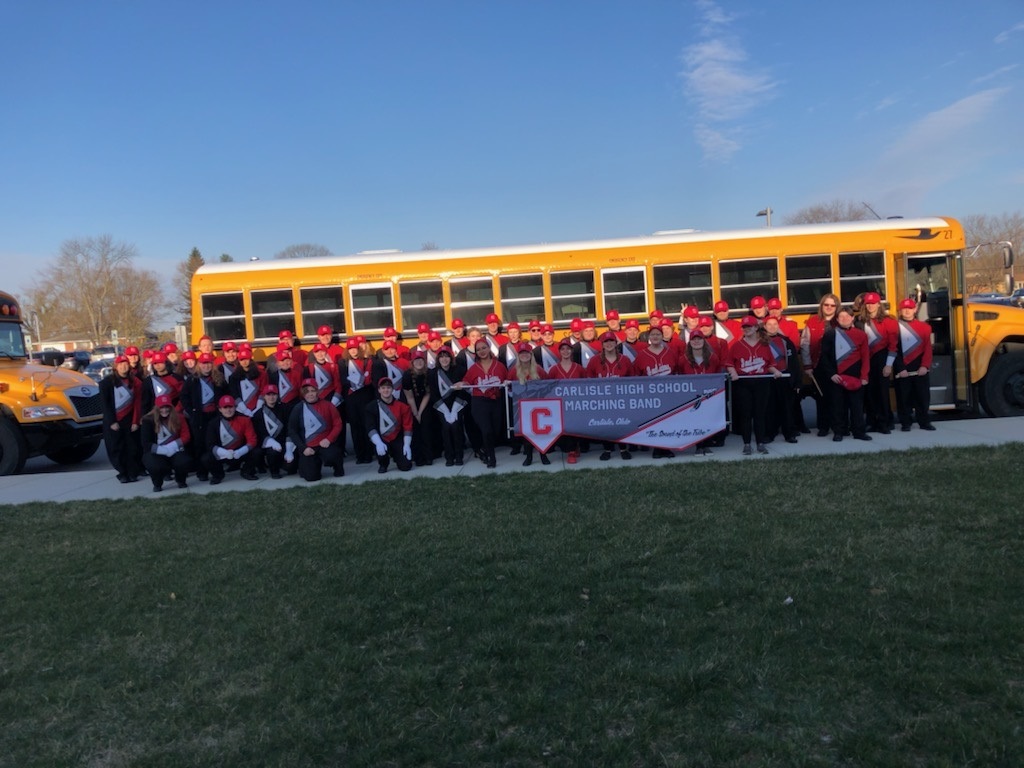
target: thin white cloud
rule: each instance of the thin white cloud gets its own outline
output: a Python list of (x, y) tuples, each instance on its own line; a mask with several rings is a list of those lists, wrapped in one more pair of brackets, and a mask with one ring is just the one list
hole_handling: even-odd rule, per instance
[(996, 44), (1001, 44), (1007, 42), (1015, 33), (1024, 32), (1024, 22), (1019, 22), (1008, 30), (1006, 30), (1000, 33), (993, 39)]
[(973, 80), (971, 84), (979, 84), (996, 78), (1017, 68), (1020, 64), (1012, 64), (997, 69), (985, 75), (979, 77)]
[(924, 199), (936, 189), (952, 182), (977, 166), (992, 149), (974, 135), (974, 129), (991, 121), (1000, 100), (1009, 92), (1010, 88), (993, 88), (973, 94), (926, 115), (908, 127), (879, 157), (875, 163), (865, 169), (850, 185), (850, 194), (868, 195), (882, 207), (898, 211), (916, 210)]
[(694, 134), (706, 157), (719, 160), (727, 160), (743, 147), (736, 137), (741, 131), (735, 124), (774, 95), (776, 84), (768, 73), (748, 64), (748, 55), (741, 42), (726, 30), (737, 19), (710, 0), (700, 0), (697, 4), (702, 19), (701, 32), (702, 40), (687, 47), (683, 53), (684, 70), (682, 74), (686, 92), (697, 108), (697, 123)]
[(884, 110), (899, 103), (899, 99), (894, 96), (887, 96), (880, 101), (876, 106), (875, 109), (876, 112)]

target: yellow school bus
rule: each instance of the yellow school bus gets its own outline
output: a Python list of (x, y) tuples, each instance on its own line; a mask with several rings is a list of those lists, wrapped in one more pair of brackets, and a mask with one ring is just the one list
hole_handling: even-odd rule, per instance
[(937, 217), (776, 227), (721, 232), (673, 231), (632, 238), (507, 247), (413, 252), (374, 252), (336, 257), (215, 264), (199, 267), (192, 280), (193, 339), (205, 334), (218, 342), (247, 339), (264, 352), (273, 348), (280, 330), (288, 329), (307, 343), (314, 341), (317, 327), (328, 324), (338, 333), (377, 339), (388, 325), (409, 336), (423, 322), (438, 330), (450, 328), (453, 317), (478, 325), (493, 311), (505, 322), (541, 319), (565, 329), (573, 317), (603, 319), (607, 311), (617, 309), (622, 318), (645, 319), (654, 307), (675, 318), (683, 305), (694, 305), (707, 314), (717, 299), (728, 301), (734, 315), (745, 314), (751, 296), (781, 297), (786, 315), (802, 324), (823, 294), (833, 292), (845, 303), (870, 290), (882, 294), (892, 308), (906, 296), (927, 296), (924, 310), (934, 332), (933, 408), (972, 408), (980, 402), (994, 415), (1024, 415), (1024, 309), (966, 303), (964, 273), (965, 239), (961, 224), (952, 218)]
[(39, 455), (45, 455), (58, 463), (69, 464), (85, 461), (97, 451), (102, 437), (102, 411), (98, 386), (88, 377), (70, 370), (43, 365), (30, 361), (26, 347), (20, 304), (9, 294), (0, 291), (0, 475), (14, 474), (22, 470), (27, 459)]

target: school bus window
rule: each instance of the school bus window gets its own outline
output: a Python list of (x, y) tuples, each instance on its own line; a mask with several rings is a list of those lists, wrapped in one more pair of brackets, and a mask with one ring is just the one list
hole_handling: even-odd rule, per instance
[(776, 258), (757, 258), (742, 260), (719, 262), (720, 296), (725, 300), (734, 311), (746, 308), (751, 298), (756, 295), (773, 296), (778, 292), (778, 266)]
[(337, 286), (328, 287), (302, 288), (300, 292), (301, 321), (303, 328), (303, 336), (310, 337), (316, 334), (317, 329), (323, 325), (330, 325), (335, 333), (345, 334), (346, 328), (342, 287)]
[(653, 267), (653, 275), (655, 306), (663, 311), (674, 313), (679, 311), (682, 305), (696, 306), (702, 311), (710, 311), (714, 303), (710, 263), (657, 265)]
[(286, 329), (295, 332), (294, 309), (291, 289), (282, 289), (269, 291), (254, 291), (249, 295), (252, 306), (253, 334), (257, 340), (264, 339), (277, 338), (280, 331)]
[(815, 312), (821, 296), (832, 292), (831, 266), (831, 254), (810, 254), (787, 256), (785, 260), (786, 268), (786, 309), (801, 309)]
[(482, 326), (487, 315), (494, 312), (493, 279), (489, 277), (480, 277), (476, 278), (454, 279), (449, 282), (451, 298), (452, 316), (461, 318), (469, 326)]
[(872, 291), (885, 295), (885, 278), (884, 253), (880, 251), (870, 252), (839, 253), (840, 293), (840, 299), (845, 303), (850, 303), (861, 293)]
[(504, 323), (514, 321), (522, 323), (537, 318), (541, 318), (545, 316), (543, 280), (542, 274), (535, 274), (504, 276), (499, 279), (500, 303), (500, 315)]
[(380, 330), (395, 324), (392, 292), (390, 283), (364, 286), (352, 287), (350, 291), (350, 303), (352, 310), (354, 332), (363, 332)]
[(439, 279), (430, 281), (404, 282), (399, 285), (399, 305), (401, 309), (403, 332), (414, 331), (419, 324), (425, 322), (432, 328), (440, 328), (445, 327), (443, 289), (442, 283)]
[(641, 315), (647, 312), (646, 270), (642, 267), (636, 268), (606, 269), (602, 271), (602, 279), (604, 312), (615, 309), (622, 314), (635, 315)]
[(201, 295), (201, 303), (203, 322), (203, 332), (215, 340), (222, 340), (243, 339), (247, 338), (245, 327), (245, 314), (243, 297), (242, 292), (236, 293), (208, 294)]
[(596, 304), (594, 274), (592, 270), (587, 271), (553, 272), (550, 276), (552, 303), (552, 323), (567, 322), (576, 317), (593, 319), (596, 315)]

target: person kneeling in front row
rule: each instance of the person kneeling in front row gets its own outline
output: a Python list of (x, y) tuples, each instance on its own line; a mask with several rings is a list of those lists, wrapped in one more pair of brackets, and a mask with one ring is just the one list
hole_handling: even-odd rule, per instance
[(218, 402), (219, 416), (211, 421), (206, 428), (206, 450), (202, 457), (202, 463), (208, 472), (211, 485), (217, 485), (223, 481), (225, 474), (225, 463), (230, 469), (240, 465), (240, 475), (245, 480), (257, 480), (254, 458), (252, 451), (256, 444), (256, 435), (250, 419), (236, 412), (235, 399), (230, 395), (223, 395)]
[(385, 377), (378, 380), (378, 397), (365, 408), (364, 416), (370, 441), (376, 449), (378, 460), (378, 473), (385, 474), (393, 458), (400, 471), (409, 471), (412, 466), (412, 415), (409, 406), (394, 397), (393, 381)]
[(344, 475), (342, 449), (336, 444), (342, 432), (342, 423), (337, 408), (329, 401), (320, 399), (316, 381), (308, 378), (301, 381), (301, 393), (303, 401), (293, 409), (290, 415), (288, 433), (290, 441), (294, 445), (299, 475), (307, 481), (321, 480), (322, 465), (332, 466), (336, 478)]

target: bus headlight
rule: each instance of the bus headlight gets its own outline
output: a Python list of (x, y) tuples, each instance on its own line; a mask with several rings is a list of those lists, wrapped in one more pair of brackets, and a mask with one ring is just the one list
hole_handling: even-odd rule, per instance
[(23, 419), (27, 420), (56, 417), (63, 417), (67, 416), (67, 412), (62, 407), (54, 405), (48, 405), (44, 406), (36, 406), (23, 408), (22, 413)]

